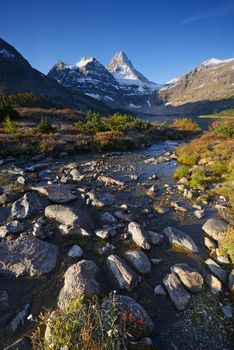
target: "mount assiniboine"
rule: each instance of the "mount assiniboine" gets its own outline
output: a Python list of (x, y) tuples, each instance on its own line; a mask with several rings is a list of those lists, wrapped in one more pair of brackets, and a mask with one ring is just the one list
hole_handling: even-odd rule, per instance
[(201, 64), (185, 75), (171, 80), (168, 84), (160, 85), (150, 81), (135, 69), (133, 65), (124, 52), (120, 51), (114, 56), (109, 64), (105, 66), (93, 57), (87, 58), (83, 57), (77, 63), (69, 65), (59, 61), (49, 72), (47, 76), (33, 68), (15, 48), (0, 38), (0, 95), (8, 95), (20, 92), (31, 92), (48, 98), (65, 107), (77, 108), (85, 110), (90, 109), (96, 109), (102, 111), (109, 111), (113, 108), (135, 112), (163, 115), (165, 114), (210, 113), (229, 108), (234, 108), (234, 59), (223, 60), (211, 59)]
[(110, 63), (105, 66), (92, 57), (88, 58), (84, 57), (71, 66), (60, 61), (49, 71), (48, 76), (55, 79), (62, 85), (81, 91), (86, 94), (104, 102), (112, 107), (120, 107), (131, 111), (156, 114), (175, 113), (210, 112), (224, 108), (229, 108), (234, 106), (234, 59), (224, 60), (210, 59), (197, 67), (187, 74), (176, 78), (164, 85), (160, 85), (150, 81), (134, 68), (132, 63), (123, 51), (120, 51), (115, 54)]

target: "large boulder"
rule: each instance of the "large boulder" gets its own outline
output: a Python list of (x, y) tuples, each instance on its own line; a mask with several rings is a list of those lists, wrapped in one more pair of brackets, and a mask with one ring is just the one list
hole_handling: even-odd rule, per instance
[(37, 186), (31, 187), (31, 190), (35, 191), (41, 194), (46, 196), (47, 198), (53, 202), (61, 204), (71, 202), (69, 201), (73, 201), (78, 198), (77, 197), (76, 195), (72, 194), (71, 189), (72, 191), (73, 187), (67, 185), (59, 184), (51, 184), (53, 185), (41, 186)]
[(190, 301), (190, 297), (191, 298), (189, 294), (182, 285), (180, 281), (176, 276), (174, 273), (171, 273), (164, 277), (163, 282), (164, 285), (172, 301), (176, 307), (179, 311), (183, 311), (188, 305)]
[(151, 245), (150, 245), (148, 237), (144, 231), (143, 233), (143, 231), (138, 223), (134, 222), (130, 222), (128, 226), (128, 232), (130, 233), (133, 240), (138, 246), (142, 248), (147, 250), (151, 249)]
[(124, 289), (131, 292), (132, 290), (137, 284), (138, 283), (137, 276), (133, 270), (127, 265), (123, 259), (118, 256), (113, 254), (114, 255), (109, 255), (106, 262), (108, 267), (114, 276), (117, 281), (119, 285), (120, 289)]
[(126, 257), (139, 272), (144, 274), (146, 273), (150, 273), (151, 271), (151, 263), (149, 259), (145, 253), (141, 250), (130, 250), (124, 253)]
[(132, 298), (128, 296), (121, 295), (117, 295), (112, 299), (105, 301), (102, 305), (103, 308), (108, 308), (108, 306), (114, 302), (122, 313), (124, 315), (126, 314), (131, 316), (131, 323), (126, 325), (131, 328), (128, 330), (137, 338), (142, 338), (143, 336), (147, 336), (151, 334), (154, 329), (154, 324), (150, 317), (142, 306), (139, 304)]
[(204, 283), (203, 278), (200, 273), (186, 263), (180, 263), (173, 266), (172, 265), (171, 271), (175, 273), (179, 278), (185, 287), (190, 291), (196, 293), (201, 291), (204, 290)]
[(50, 272), (55, 268), (57, 260), (58, 252), (57, 247), (53, 244), (42, 241), (30, 235), (24, 235), (12, 241), (0, 243), (0, 273), (10, 273), (16, 277), (21, 276), (38, 276), (46, 274)]
[(163, 232), (168, 237), (171, 244), (183, 250), (188, 250), (194, 252), (192, 253), (197, 253), (198, 251), (198, 249), (196, 245), (192, 239), (185, 233), (184, 232), (179, 230), (172, 227), (166, 227)]
[(45, 209), (45, 216), (51, 219), (54, 219), (60, 223), (67, 226), (79, 226), (85, 228), (91, 226), (92, 220), (88, 215), (87, 213), (80, 209), (74, 208), (68, 206), (62, 205), (58, 205), (54, 204), (54, 205), (47, 206)]
[(92, 205), (93, 206), (98, 209), (102, 208), (106, 206), (110, 206), (114, 204), (115, 200), (115, 197), (111, 194), (104, 192), (93, 190), (89, 192), (88, 191), (87, 195)]
[(21, 219), (27, 219), (32, 217), (38, 215), (43, 208), (43, 206), (42, 202), (38, 196), (34, 193), (28, 192), (20, 199), (14, 202), (12, 206), (11, 212), (11, 216), (12, 218)]
[(209, 236), (218, 241), (224, 238), (225, 234), (225, 231), (228, 225), (223, 220), (215, 218), (210, 218), (212, 219), (208, 219), (204, 225), (202, 227), (203, 231)]
[(64, 308), (70, 300), (74, 298), (78, 295), (94, 296), (101, 293), (102, 289), (100, 283), (98, 279), (98, 275), (100, 271), (96, 263), (90, 260), (82, 260), (77, 263), (70, 266), (67, 270), (64, 275), (64, 285), (59, 294), (58, 301), (58, 305), (60, 308)]

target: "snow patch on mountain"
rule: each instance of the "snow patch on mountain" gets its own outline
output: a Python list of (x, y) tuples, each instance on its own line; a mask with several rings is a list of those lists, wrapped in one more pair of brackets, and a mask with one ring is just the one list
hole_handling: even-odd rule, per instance
[(5, 49), (0, 49), (0, 55), (4, 57), (5, 58), (13, 58), (16, 56), (14, 54), (9, 51)]

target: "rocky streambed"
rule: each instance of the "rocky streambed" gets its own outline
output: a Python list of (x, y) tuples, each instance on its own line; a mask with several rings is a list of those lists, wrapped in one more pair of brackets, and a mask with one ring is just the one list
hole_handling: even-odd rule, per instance
[[(142, 306), (149, 326), (145, 335), (151, 337), (157, 349), (167, 350), (212, 349), (232, 349), (234, 332), (231, 293), (234, 289), (233, 267), (228, 260), (213, 254), (219, 239), (227, 224), (218, 217), (211, 204), (199, 205), (189, 199), (189, 194), (181, 191), (181, 184), (173, 182), (172, 175), (177, 165), (174, 152), (177, 142), (164, 141), (154, 145), (148, 149), (131, 152), (82, 155), (70, 157), (57, 158), (37, 156), (31, 159), (23, 158), (8, 158), (1, 161), (0, 174), (1, 193), (0, 198), (0, 240), (0, 323), (1, 327), (0, 348), (4, 349), (12, 342), (30, 334), (35, 325), (34, 321), (44, 309), (55, 310), (57, 303), (61, 307), (78, 293), (93, 294), (103, 293), (107, 295), (114, 290), (119, 294), (133, 298), (122, 300), (129, 305), (135, 301)], [(31, 348), (24, 338), (21, 349)]]

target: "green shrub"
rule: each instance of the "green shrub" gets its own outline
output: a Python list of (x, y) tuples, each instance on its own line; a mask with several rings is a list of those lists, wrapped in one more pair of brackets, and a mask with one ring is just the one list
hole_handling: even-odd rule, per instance
[(17, 127), (15, 122), (11, 120), (10, 116), (8, 115), (7, 115), (4, 122), (4, 131), (7, 133), (12, 133), (12, 134), (17, 132)]
[[(32, 337), (33, 345), (34, 350), (44, 349), (45, 350), (57, 350), (66, 349), (73, 350), (77, 349), (82, 350), (120, 350), (127, 349), (128, 342), (136, 340), (130, 332), (130, 326), (141, 329), (141, 320), (130, 319), (130, 313), (125, 315), (119, 310), (118, 305), (114, 298), (109, 302), (107, 307), (103, 308), (97, 298), (89, 298), (80, 296), (70, 301), (67, 307), (63, 310), (57, 310), (53, 317), (49, 321), (47, 317), (42, 318), (42, 322), (37, 329)], [(42, 333), (42, 325), (49, 325), (50, 329), (50, 335), (48, 340), (44, 341)]]
[(173, 174), (174, 179), (178, 180), (184, 177), (187, 177), (189, 174), (189, 168), (185, 166), (179, 166), (175, 171), (174, 176)]
[(207, 176), (207, 174), (206, 170), (202, 167), (196, 167), (192, 172), (190, 183), (191, 186), (195, 188), (204, 188), (210, 183), (214, 182), (214, 178), (210, 176)]
[(43, 117), (42, 116), (40, 123), (38, 125), (35, 130), (42, 133), (49, 133), (54, 131), (54, 129), (50, 123), (48, 122), (47, 118)]
[(224, 238), (219, 241), (219, 252), (224, 256), (230, 257), (232, 263), (234, 263), (234, 229), (232, 226), (228, 226), (227, 231), (226, 229)]
[(215, 133), (222, 136), (229, 137), (234, 137), (234, 125), (227, 123), (223, 123), (225, 124), (220, 125), (216, 128), (214, 130)]
[(133, 123), (134, 122), (134, 118), (130, 116), (126, 115), (122, 115), (117, 113), (113, 115), (108, 119), (107, 124), (108, 129), (112, 131), (124, 131), (125, 127), (126, 129), (127, 124)]
[(7, 116), (9, 116), (12, 120), (16, 120), (20, 118), (20, 114), (14, 109), (13, 109), (11, 105), (2, 103), (0, 103), (0, 121), (4, 121)]

